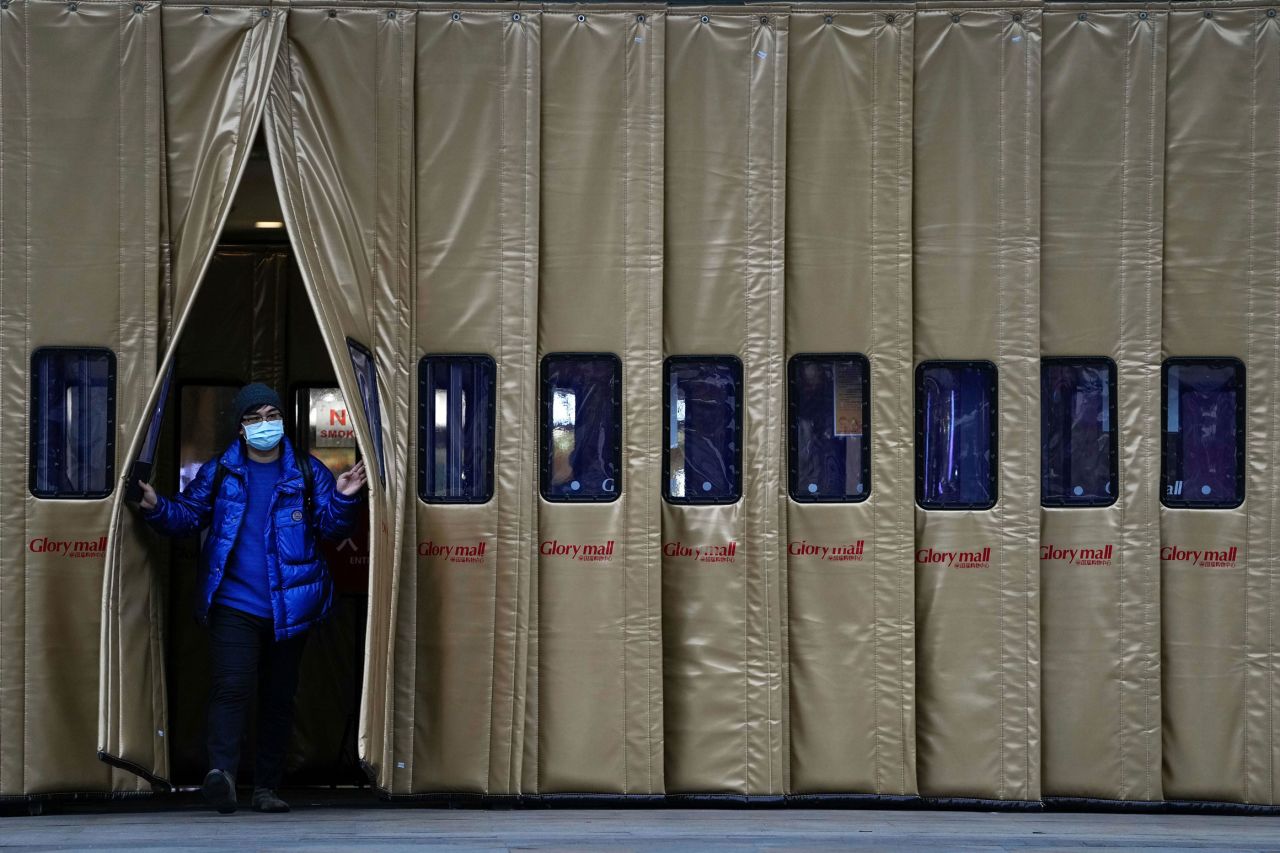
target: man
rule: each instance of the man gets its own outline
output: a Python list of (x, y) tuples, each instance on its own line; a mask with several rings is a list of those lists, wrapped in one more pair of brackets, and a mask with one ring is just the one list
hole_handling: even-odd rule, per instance
[(144, 516), (157, 531), (170, 536), (189, 535), (213, 524), (203, 547), (198, 585), (197, 616), (209, 628), (212, 668), (207, 744), (210, 769), (203, 782), (204, 798), (221, 814), (233, 813), (237, 806), (234, 775), (239, 763), (239, 747), (255, 682), (258, 686), (258, 738), (252, 808), (265, 812), (286, 812), (290, 808), (277, 794), (292, 725), (293, 704), (306, 632), (329, 614), (333, 597), (333, 582), (316, 543), (317, 534), (332, 539), (345, 538), (354, 526), (366, 477), (363, 461), (335, 479), (325, 466), (313, 457), (297, 458), (290, 442), (284, 438), (280, 397), (271, 388), (255, 382), (240, 389), (232, 406), (240, 437), (217, 458), (205, 464), (183, 493), (173, 498), (159, 497), (148, 483), (140, 483)]

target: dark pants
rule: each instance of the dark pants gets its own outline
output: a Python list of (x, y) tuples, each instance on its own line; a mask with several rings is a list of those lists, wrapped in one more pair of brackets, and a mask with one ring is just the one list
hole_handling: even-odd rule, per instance
[(240, 757), (240, 745), (256, 683), (258, 697), (258, 733), (254, 782), (257, 787), (279, 788), (292, 726), (293, 706), (306, 634), (280, 642), (275, 642), (272, 620), (216, 605), (210, 609), (209, 622), (212, 674), (208, 724), (208, 755), (211, 769), (222, 769), (236, 776)]

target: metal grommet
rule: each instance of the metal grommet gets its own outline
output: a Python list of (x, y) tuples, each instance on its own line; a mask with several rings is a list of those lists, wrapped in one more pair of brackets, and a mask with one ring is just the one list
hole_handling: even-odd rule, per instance
[(328, 11), (328, 17), (331, 18), (336, 18), (338, 15), (337, 11), (332, 9)]
[(261, 12), (261, 17), (266, 18), (271, 17), (271, 10), (264, 8)]
[(885, 22), (889, 24), (893, 24), (896, 20), (896, 16), (893, 14), (888, 14), (885, 18)]
[(511, 20), (518, 23), (521, 19), (521, 15), (518, 13), (512, 13)]
[(646, 19), (645, 15), (639, 13), (636, 17), (636, 22), (643, 24)]
[(708, 15), (703, 15), (700, 19), (701, 23), (705, 24), (709, 23), (710, 19)]
[[(202, 15), (211, 15), (211, 7), (205, 6), (202, 10)], [(143, 11), (140, 4), (134, 7), (136, 11)]]
[(760, 19), (760, 24), (766, 27), (769, 23), (769, 18), (766, 16), (762, 16)]
[(461, 21), (461, 14), (458, 12), (454, 12), (451, 16), (452, 20), (457, 21)]
[(1140, 20), (1147, 20), (1149, 17), (1149, 13), (1145, 11), (1141, 11), (1138, 16)]
[(582, 23), (586, 21), (586, 16), (582, 14), (578, 14), (577, 17), (577, 22)]
[(1022, 20), (1021, 14), (1016, 13), (1012, 15), (1012, 21), (1019, 24)]
[(78, 2), (68, 2), (67, 5), (67, 9), (73, 12), (78, 11)]
[(1268, 9), (1267, 14), (1267, 16), (1272, 18), (1276, 17), (1276, 13), (1277, 14), (1275, 9)]
[(388, 20), (394, 20), (396, 17), (396, 11), (388, 11), (386, 15)]
[(1213, 12), (1210, 10), (1206, 10), (1204, 13), (1204, 18), (1209, 19), (1213, 18)]
[(1078, 18), (1079, 21), (1086, 21), (1088, 16), (1087, 17), (1087, 13), (1079, 13)]
[(951, 19), (953, 23), (959, 23), (961, 19), (959, 14), (952, 14)]
[(832, 15), (829, 15), (825, 16), (824, 21), (827, 24), (832, 24), (834, 19)]

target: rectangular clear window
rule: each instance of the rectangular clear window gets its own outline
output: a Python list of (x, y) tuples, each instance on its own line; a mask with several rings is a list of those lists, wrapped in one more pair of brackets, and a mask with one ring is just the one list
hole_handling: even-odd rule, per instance
[(742, 363), (734, 356), (672, 356), (664, 364), (664, 499), (673, 504), (726, 504), (736, 502), (741, 497)]
[(375, 363), (372, 353), (360, 343), (348, 338), (347, 342), (365, 415), (371, 431), (377, 456), (380, 481), (385, 484), (386, 476), (378, 389)]
[(115, 356), (109, 349), (48, 347), (37, 349), (32, 356), (32, 368), (29, 488), (36, 498), (95, 499), (108, 496), (113, 491), (115, 442)]
[(789, 491), (793, 500), (801, 502), (858, 502), (868, 498), (870, 481), (869, 424), (870, 410), (868, 360), (859, 354), (820, 355), (805, 354), (793, 356), (789, 363)]
[(1235, 358), (1176, 358), (1167, 360), (1163, 366), (1162, 500), (1165, 506), (1183, 508), (1235, 508), (1244, 501), (1245, 367)]
[(620, 358), (612, 354), (558, 353), (545, 356), (542, 361), (541, 494), (548, 501), (571, 502), (604, 502), (616, 500), (621, 490), (622, 387)]
[(1118, 479), (1118, 443), (1115, 363), (1110, 358), (1045, 358), (1041, 364), (1042, 505), (1048, 507), (1091, 507), (1108, 506), (1115, 502)]
[(990, 509), (997, 502), (997, 445), (998, 431), (997, 408), (997, 371), (995, 365), (986, 361), (932, 361), (919, 364), (916, 372), (917, 502), (923, 509), (940, 510)]
[(426, 356), (419, 364), (419, 497), (427, 503), (485, 503), (492, 497), (495, 424), (495, 391), (496, 371), (494, 359), (481, 355)]

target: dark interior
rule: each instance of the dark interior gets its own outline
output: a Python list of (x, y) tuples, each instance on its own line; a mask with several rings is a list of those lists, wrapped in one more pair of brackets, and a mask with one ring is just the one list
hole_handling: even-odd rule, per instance
[[(256, 145), (220, 242), (182, 334), (156, 456), (155, 485), (166, 494), (177, 490), (236, 436), (228, 408), (239, 385), (260, 380), (278, 390), (285, 403), (286, 433), (299, 449), (312, 453), (338, 474), (358, 459), (351, 423), (284, 230), (264, 146)], [(354, 785), (368, 782), (357, 761), (356, 744), (368, 590), (367, 514), (362, 513), (360, 529), (349, 541), (325, 544), (326, 556), (335, 578), (336, 598), (333, 616), (309, 636), (297, 699), (294, 734), (287, 763), (286, 785)], [(209, 665), (206, 632), (194, 619), (195, 578), (201, 539), (172, 540), (167, 649), (171, 781), (178, 786), (198, 785), (207, 771), (204, 742)], [(252, 783), (253, 728), (245, 739), (238, 782)]]

